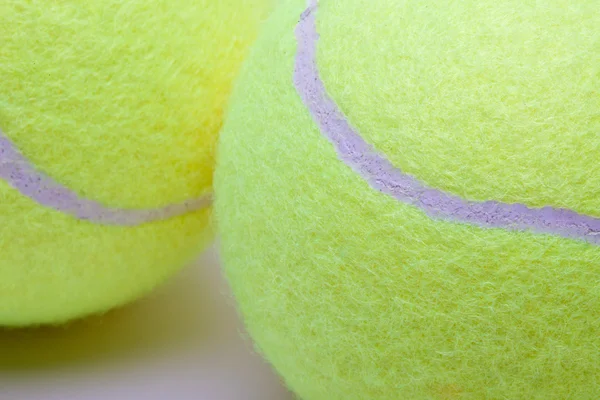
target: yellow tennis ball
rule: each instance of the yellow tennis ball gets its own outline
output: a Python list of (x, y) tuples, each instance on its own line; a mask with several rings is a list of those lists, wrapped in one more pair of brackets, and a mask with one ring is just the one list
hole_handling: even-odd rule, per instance
[(61, 322), (112, 308), (142, 296), (191, 260), (211, 237), (210, 218), (214, 143), (221, 125), (222, 113), (233, 81), (269, 5), (269, 0), (180, 0), (132, 1), (110, 0), (81, 1), (7, 0), (0, 7), (0, 238), (0, 325), (15, 326)]
[(367, 400), (600, 399), (600, 45), (600, 8), (597, 0), (309, 0), (284, 0), (268, 21), (240, 77), (220, 139), (215, 179), (216, 209), (225, 268), (249, 330), (258, 347), (303, 400)]

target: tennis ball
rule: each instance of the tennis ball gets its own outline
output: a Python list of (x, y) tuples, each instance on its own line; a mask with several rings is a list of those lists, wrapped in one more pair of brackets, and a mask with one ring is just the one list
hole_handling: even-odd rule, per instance
[(0, 325), (16, 326), (58, 323), (107, 310), (142, 296), (194, 258), (212, 236), (210, 221), (214, 147), (231, 84), (269, 6), (269, 0), (190, 0), (126, 1), (115, 0), (77, 1), (9, 0), (1, 5), (0, 95)]
[(600, 154), (600, 10), (595, 0), (321, 0), (286, 0), (277, 7), (251, 53), (233, 95), (217, 153), (215, 197), (224, 267), (250, 334), (259, 349), (300, 397), (305, 400), (492, 399), (600, 399)]

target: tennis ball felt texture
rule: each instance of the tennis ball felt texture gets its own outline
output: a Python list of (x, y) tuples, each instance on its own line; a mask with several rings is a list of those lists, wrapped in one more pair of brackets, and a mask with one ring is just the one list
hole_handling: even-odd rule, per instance
[(436, 0), (432, 1), (288, 0), (278, 6), (260, 35), (237, 84), (219, 144), (215, 180), (216, 206), (224, 266), (245, 321), (255, 344), (303, 400), (492, 399), (594, 399), (600, 396), (600, 137), (600, 11), (593, 0)]
[(269, 1), (234, 0), (230, 1), (179, 0), (173, 1), (62, 1), (58, 2), (9, 0), (1, 5), (0, 93), (0, 325), (54, 324), (117, 307), (146, 293), (194, 258), (212, 236), (211, 217), (212, 174), (215, 142), (232, 83), (269, 6)]

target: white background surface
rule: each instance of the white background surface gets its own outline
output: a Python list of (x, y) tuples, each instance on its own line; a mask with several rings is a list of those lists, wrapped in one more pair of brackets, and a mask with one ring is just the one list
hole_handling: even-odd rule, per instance
[(222, 278), (215, 250), (211, 249), (194, 265), (185, 270), (149, 297), (127, 307), (102, 316), (81, 321), (64, 328), (7, 331), (0, 329), (0, 400), (236, 400), (293, 400), (292, 396), (284, 389), (275, 375), (253, 350), (251, 342), (244, 335), (227, 287)]

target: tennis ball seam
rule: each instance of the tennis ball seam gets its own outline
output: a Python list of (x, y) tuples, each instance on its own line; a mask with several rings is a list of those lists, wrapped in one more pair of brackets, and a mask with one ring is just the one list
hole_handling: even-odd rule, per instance
[(0, 178), (4, 180), (11, 186), (25, 196), (41, 205), (72, 216), (78, 219), (104, 225), (135, 226), (151, 222), (168, 219), (194, 212), (209, 207), (212, 202), (212, 196), (208, 194), (181, 202), (150, 209), (124, 209), (106, 206), (96, 201), (80, 197), (73, 191), (37, 170), (27, 158), (21, 154), (0, 128)]
[(532, 208), (520, 203), (505, 203), (491, 200), (481, 202), (468, 200), (428, 186), (395, 166), (380, 152), (364, 140), (328, 93), (321, 78), (316, 60), (316, 50), (319, 37), (316, 26), (317, 0), (307, 0), (308, 7), (302, 14), (296, 29), (296, 35), (298, 46), (295, 59), (294, 82), (296, 90), (315, 123), (319, 126), (321, 134), (333, 144), (341, 161), (351, 168), (375, 189), (400, 201), (418, 208), (434, 219), (441, 219), (461, 223), (466, 223), (485, 228), (501, 228), (515, 231), (528, 231), (541, 234), (549, 234), (566, 238), (582, 240), (600, 246), (600, 218), (578, 213), (569, 209), (548, 206), (541, 208)]

